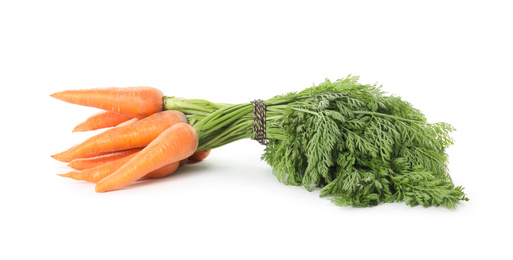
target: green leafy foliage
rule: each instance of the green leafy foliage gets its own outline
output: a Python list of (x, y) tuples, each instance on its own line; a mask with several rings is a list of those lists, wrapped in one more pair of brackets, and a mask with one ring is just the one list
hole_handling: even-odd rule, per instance
[(320, 186), (322, 196), (330, 197), (335, 204), (343, 206), (373, 206), (384, 202), (403, 201), (410, 206), (421, 205), (425, 206), (438, 205), (454, 208), (460, 200), (467, 200), (462, 187), (455, 187), (448, 173), (446, 148), (454, 143), (449, 134), (454, 131), (453, 127), (445, 123), (429, 124), (422, 113), (399, 97), (386, 95), (377, 85), (359, 85), (357, 77), (348, 77), (334, 82), (327, 80), (322, 84), (297, 92), (274, 97), (266, 102), (270, 111), (273, 105), (283, 106), (281, 115), (268, 120), (268, 131), (284, 133), (282, 138), (271, 139), (262, 157), (272, 167), (274, 173), (280, 181), (292, 185), (301, 185), (309, 190)]
[[(462, 200), (467, 200), (462, 187), (453, 184), (448, 172), (448, 157), (445, 150), (454, 143), (449, 134), (455, 129), (447, 123), (430, 124), (422, 113), (397, 96), (387, 95), (376, 85), (365, 85), (358, 83), (358, 77), (348, 77), (332, 82), (328, 80), (299, 92), (292, 92), (266, 100), (266, 136), (269, 142), (262, 157), (273, 169), (274, 174), (281, 182), (292, 185), (300, 185), (309, 190), (320, 188), (322, 197), (329, 197), (336, 205), (364, 207), (377, 205), (386, 202), (404, 201), (407, 205), (440, 206), (453, 208)], [(183, 99), (168, 97), (165, 103), (167, 109), (176, 109), (186, 113), (199, 136), (199, 150), (213, 149), (241, 139), (253, 137), (253, 104), (224, 104), (194, 99)]]

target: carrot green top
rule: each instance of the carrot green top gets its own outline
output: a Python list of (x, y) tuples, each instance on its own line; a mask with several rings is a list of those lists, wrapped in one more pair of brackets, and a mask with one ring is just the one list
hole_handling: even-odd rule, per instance
[[(366, 85), (358, 83), (358, 77), (349, 76), (333, 82), (329, 80), (299, 92), (293, 92), (277, 96), (265, 101), (266, 123), (265, 132), (268, 144), (262, 157), (273, 168), (273, 172), (280, 181), (292, 185), (301, 185), (309, 190), (320, 186), (322, 196), (329, 196), (336, 205), (370, 206), (385, 202), (402, 201), (409, 205), (441, 205), (453, 209), (460, 200), (467, 200), (462, 187), (454, 185), (448, 172), (448, 157), (445, 150), (454, 143), (449, 134), (455, 129), (447, 123), (428, 123), (425, 115), (398, 96), (388, 95), (378, 85)], [(184, 112), (198, 133), (199, 139), (199, 150), (213, 149), (241, 139), (254, 137), (253, 128), (253, 105), (249, 103), (232, 105), (216, 103), (203, 100), (166, 97), (163, 104), (166, 109), (174, 109)]]

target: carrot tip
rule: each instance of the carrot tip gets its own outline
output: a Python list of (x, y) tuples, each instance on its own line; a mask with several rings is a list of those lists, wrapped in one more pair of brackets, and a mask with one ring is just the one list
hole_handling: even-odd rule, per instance
[(68, 163), (72, 161), (71, 160), (70, 158), (67, 158), (59, 154), (54, 154), (56, 155), (51, 155), (52, 159), (53, 157), (54, 159), (59, 161)]
[(95, 188), (95, 192), (101, 193), (105, 192), (105, 191), (101, 185), (96, 185)]
[(57, 174), (58, 176), (65, 177), (71, 177), (71, 172), (67, 173), (61, 174)]

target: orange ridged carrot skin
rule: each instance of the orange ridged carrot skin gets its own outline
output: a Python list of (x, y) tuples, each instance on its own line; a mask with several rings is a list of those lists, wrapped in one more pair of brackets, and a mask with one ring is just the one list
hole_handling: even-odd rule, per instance
[(113, 127), (117, 126), (122, 123), (133, 119), (133, 117), (109, 111), (103, 111), (93, 115), (75, 127), (72, 132), (81, 132), (94, 130), (106, 128)]
[(121, 167), (137, 154), (133, 154), (98, 166), (93, 168), (83, 170), (78, 172), (76, 171), (72, 171), (65, 174), (59, 174), (63, 177), (67, 177), (71, 178), (75, 180), (79, 180), (91, 182), (98, 182), (104, 178), (115, 172), (115, 171)]
[(108, 129), (63, 152), (51, 156), (55, 159), (64, 162), (70, 162), (75, 159), (85, 157), (92, 154), (120, 151), (129, 149), (143, 147), (147, 145), (161, 133), (176, 123), (187, 122), (187, 117), (181, 112), (173, 110), (159, 112), (145, 118), (123, 126)]
[(190, 162), (192, 163), (199, 162), (203, 160), (209, 156), (211, 150), (200, 150), (202, 151), (197, 151), (192, 155), (189, 158)]
[[(86, 154), (80, 157), (81, 159), (85, 159), (97, 157), (106, 155), (111, 153), (113, 152), (98, 152), (96, 153)], [(77, 145), (76, 145), (69, 149), (76, 149)], [(54, 157), (56, 159), (54, 156), (56, 156), (57, 155), (52, 155), (52, 157)], [(65, 162), (71, 162), (71, 160), (67, 161)]]
[(131, 118), (133, 119), (124, 122), (116, 126), (119, 127), (120, 127), (128, 125), (134, 122), (140, 120), (137, 118)]
[[(109, 162), (99, 166), (81, 171), (80, 172), (74, 171), (69, 172), (65, 174), (59, 174), (59, 176), (71, 178), (75, 180), (79, 180), (91, 182), (98, 182), (105, 178), (113, 173), (135, 156), (135, 154), (132, 154), (114, 161)], [(175, 172), (180, 165), (180, 162), (174, 162), (148, 173), (143, 177), (144, 179), (157, 178), (161, 178), (169, 175)]]
[(198, 144), (198, 136), (193, 127), (186, 123), (177, 123), (163, 132), (135, 156), (120, 168), (116, 172), (101, 180), (95, 187), (96, 192), (104, 192), (119, 189), (135, 181), (150, 172), (173, 162), (178, 162), (190, 156), (196, 151)]
[(98, 108), (105, 110), (138, 118), (142, 118), (163, 110), (163, 93), (158, 89), (150, 87), (133, 87), (119, 88), (113, 87), (111, 88), (100, 88), (76, 90), (69, 90), (55, 93), (49, 96), (69, 103)]
[(142, 150), (142, 148), (136, 148), (132, 149), (116, 152), (110, 153), (99, 156), (88, 158), (82, 158), (76, 159), (70, 162), (67, 166), (72, 168), (76, 170), (83, 170), (93, 168), (98, 166), (127, 156)]
[(168, 164), (143, 176), (141, 179), (149, 179), (162, 178), (168, 176), (173, 173), (179, 168), (180, 164), (180, 162), (174, 162), (169, 164)]

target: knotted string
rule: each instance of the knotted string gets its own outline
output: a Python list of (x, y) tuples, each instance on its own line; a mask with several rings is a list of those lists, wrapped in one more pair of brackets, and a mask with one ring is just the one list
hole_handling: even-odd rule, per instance
[(267, 145), (268, 144), (268, 140), (266, 138), (266, 113), (265, 104), (263, 100), (259, 99), (250, 102), (253, 104), (254, 109), (253, 114), (253, 131), (255, 135), (253, 139), (258, 141), (259, 143), (263, 145)]

